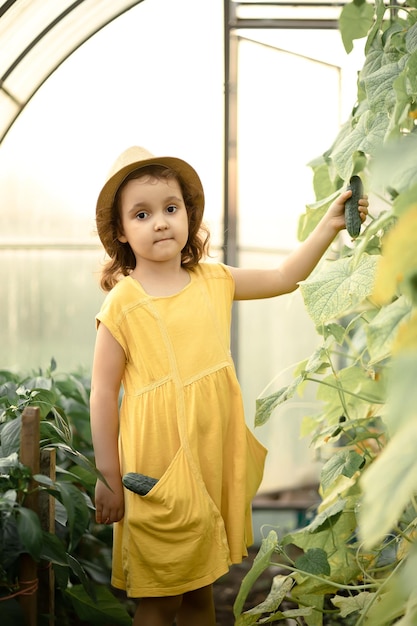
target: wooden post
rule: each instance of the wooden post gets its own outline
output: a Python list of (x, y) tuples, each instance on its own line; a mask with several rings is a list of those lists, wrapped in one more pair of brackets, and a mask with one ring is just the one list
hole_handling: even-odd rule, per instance
[[(55, 582), (54, 571), (51, 563), (47, 561), (41, 561), (39, 568), (39, 614), (44, 615), (48, 615), (48, 622), (49, 626), (55, 626), (55, 621), (54, 617), (55, 609)], [(39, 494), (39, 513), (42, 529), (50, 533), (55, 533), (55, 498), (44, 491)], [(56, 477), (56, 452), (53, 448), (52, 450), (42, 450), (40, 456), (40, 470), (41, 474), (48, 476), (54, 481)]]
[[(22, 421), (20, 445), (20, 462), (29, 467), (34, 474), (39, 473), (40, 467), (39, 442), (40, 428), (40, 412), (38, 407), (26, 407), (22, 415)], [(19, 596), (20, 602), (23, 612), (26, 626), (36, 626), (37, 622), (37, 589), (38, 585), (37, 566), (36, 562), (27, 554), (22, 554), (20, 561), (20, 569), (19, 580), (22, 590), (27, 590), (23, 594)], [(25, 506), (38, 513), (38, 493), (35, 491), (27, 495), (24, 502)]]

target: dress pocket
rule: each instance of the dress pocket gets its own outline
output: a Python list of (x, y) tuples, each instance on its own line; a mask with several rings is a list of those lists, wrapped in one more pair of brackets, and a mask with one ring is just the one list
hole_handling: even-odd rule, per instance
[(139, 560), (144, 567), (152, 568), (154, 574), (166, 580), (175, 563), (175, 577), (186, 580), (191, 574), (194, 580), (205, 575), (217, 566), (220, 560), (228, 560), (228, 547), (222, 518), (206, 490), (200, 477), (195, 475), (183, 448), (180, 448), (167, 470), (152, 489), (143, 497), (131, 492), (127, 494), (128, 499), (125, 520), (129, 530), (129, 544), (125, 546), (126, 558)]

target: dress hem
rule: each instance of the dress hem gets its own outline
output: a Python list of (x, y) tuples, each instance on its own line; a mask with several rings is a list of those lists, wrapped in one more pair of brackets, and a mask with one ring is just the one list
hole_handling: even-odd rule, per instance
[(197, 580), (188, 582), (188, 583), (179, 585), (161, 588), (152, 587), (150, 588), (134, 589), (136, 588), (128, 589), (122, 580), (112, 577), (111, 585), (116, 588), (125, 591), (129, 598), (154, 597), (160, 597), (180, 595), (192, 591), (196, 590), (209, 585), (213, 583), (228, 572), (231, 564), (233, 563), (230, 562), (216, 569), (216, 570)]

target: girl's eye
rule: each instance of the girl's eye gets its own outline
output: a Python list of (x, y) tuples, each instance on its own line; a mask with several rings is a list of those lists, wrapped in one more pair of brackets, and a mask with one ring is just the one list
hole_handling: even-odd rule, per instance
[(140, 211), (140, 212), (136, 214), (136, 219), (140, 220), (144, 220), (147, 216), (148, 214), (144, 211)]
[(175, 205), (171, 205), (167, 207), (166, 211), (171, 214), (176, 212), (177, 211), (177, 207)]

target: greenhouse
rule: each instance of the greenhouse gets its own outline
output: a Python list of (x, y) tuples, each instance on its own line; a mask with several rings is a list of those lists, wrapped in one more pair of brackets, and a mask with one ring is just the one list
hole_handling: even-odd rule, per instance
[[(269, 2), (238, 0), (11, 0), (0, 3), (0, 232), (2, 417), (0, 439), (4, 459), (15, 453), (6, 428), (16, 405), (9, 384), (19, 396), (19, 376), (56, 379), (60, 396), (67, 376), (89, 387), (96, 336), (95, 318), (106, 296), (99, 283), (106, 256), (95, 227), (96, 200), (116, 156), (130, 146), (142, 146), (154, 154), (179, 157), (192, 165), (201, 177), (205, 195), (204, 221), (210, 232), (210, 260), (239, 268), (272, 268), (278, 265), (304, 241), (353, 174), (362, 176), (370, 212), (357, 239), (341, 231), (312, 278), (302, 282), (300, 289), (282, 296), (233, 303), (231, 351), (241, 389), (247, 426), (269, 451), (253, 511), (255, 545), (269, 562), (282, 547), (280, 532), (305, 553), (306, 561), (290, 565), (296, 573), (291, 584), (302, 585), (296, 571), (330, 581), (328, 594), (337, 594), (338, 585), (359, 602), (314, 605), (315, 586), (307, 580), (307, 599), (283, 590), (289, 604), (272, 601), (248, 621), (247, 588), (240, 591), (229, 624), (257, 624), (275, 612), (283, 623), (307, 626), (363, 624), (369, 612), (371, 626), (415, 623), (415, 592), (403, 583), (402, 573), (417, 567), (414, 542), (416, 463), (407, 452), (415, 440), (416, 313), (416, 221), (417, 17), (415, 0), (404, 3), (330, 2)], [(384, 619), (372, 600), (380, 594), (378, 560), (389, 559), (382, 546), (391, 530), (396, 536), (392, 586), (383, 598)], [(383, 514), (389, 494), (393, 500), (392, 512), (380, 526), (370, 515), (359, 520), (361, 544), (354, 555), (346, 547), (356, 532), (356, 515), (362, 505)], [(331, 527), (344, 544), (329, 552), (323, 528)], [(338, 612), (341, 622), (317, 621), (310, 611)], [(296, 537), (297, 525), (307, 526), (317, 541)], [(395, 446), (405, 450), (401, 463), (396, 465)], [(276, 504), (283, 494), (297, 504)], [(313, 519), (319, 498), (325, 503)], [(359, 594), (362, 574), (366, 589)], [(345, 568), (346, 580), (337, 576)]]
[[(235, 24), (224, 32), (222, 2), (212, 2), (208, 10), (196, 10), (195, 3), (147, 1), (117, 3), (117, 13), (136, 5), (115, 19), (113, 2), (44, 3), (13, 3), (0, 19), (1, 34), (7, 45), (3, 46), (1, 180), (3, 202), (0, 253), (2, 257), (2, 366), (13, 368), (46, 368), (53, 357), (62, 371), (90, 369), (95, 337), (94, 318), (104, 297), (97, 283), (104, 252), (95, 233), (94, 215), (96, 196), (115, 156), (129, 145), (143, 145), (154, 153), (178, 154), (195, 165), (202, 179), (206, 194), (205, 218), (211, 230), (212, 254), (230, 264), (262, 266), (275, 264), (297, 244), (297, 221), (307, 202), (314, 200), (308, 162), (328, 146), (354, 101), (360, 53), (347, 57), (337, 27), (338, 7), (301, 5), (294, 14), (278, 3), (230, 3), (230, 17)], [(254, 401), (276, 374), (308, 355), (317, 340), (298, 293), (277, 300), (240, 303), (236, 319), (233, 350), (244, 394), (249, 424), (253, 423)], [(305, 465), (306, 449), (298, 444), (297, 408), (291, 409), (291, 432), (276, 423), (282, 445), (282, 466), (274, 469), (267, 488), (298, 480), (297, 472), (310, 471)], [(165, 52), (174, 23), (176, 43), (168, 58)], [(175, 90), (175, 104), (165, 110), (165, 93)], [(229, 90), (224, 94), (225, 40)], [(279, 198), (275, 196), (275, 181), (278, 176), (283, 182)], [(304, 133), (305, 118), (315, 120)], [(275, 434), (259, 432), (266, 442)]]

